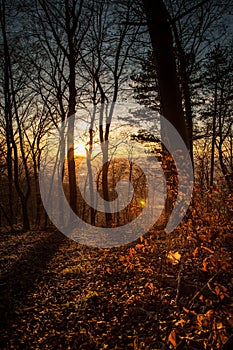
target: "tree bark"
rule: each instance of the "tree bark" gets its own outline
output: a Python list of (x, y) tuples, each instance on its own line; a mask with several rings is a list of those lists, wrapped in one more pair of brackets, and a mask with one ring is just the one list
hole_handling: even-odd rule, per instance
[[(8, 147), (7, 162), (9, 162), (8, 167), (8, 180), (10, 181), (14, 180), (15, 187), (20, 199), (22, 208), (23, 230), (25, 231), (30, 229), (30, 225), (28, 213), (28, 202), (30, 194), (30, 182), (26, 156), (25, 155), (23, 142), (22, 135), (22, 131), (19, 118), (18, 112), (18, 108), (16, 100), (16, 95), (15, 91), (14, 82), (12, 70), (12, 64), (10, 56), (8, 42), (5, 19), (5, 1), (2, 1), (0, 11), (2, 31), (3, 40), (4, 56), (4, 69), (5, 67), (4, 83), (5, 104), (7, 132)], [(21, 155), (23, 163), (27, 186), (25, 193), (22, 188), (19, 177), (19, 161), (18, 148), (14, 137), (13, 122), (13, 108), (15, 113), (19, 139)], [(9, 183), (9, 187), (10, 215), (12, 215), (13, 193), (12, 183)], [(11, 164), (12, 160), (10, 158), (11, 154), (11, 146), (13, 151), (14, 157), (14, 177), (12, 171), (13, 168)]]
[(76, 73), (75, 69), (76, 65), (76, 57), (74, 39), (75, 41), (74, 35), (74, 31), (72, 30), (69, 15), (70, 17), (70, 11), (68, 2), (66, 0), (66, 27), (68, 39), (69, 52), (68, 56), (69, 68), (69, 87), (68, 118), (71, 117), (68, 121), (68, 135), (67, 139), (68, 147), (68, 163), (69, 185), (70, 205), (73, 211), (77, 214), (77, 196), (76, 173), (75, 163), (74, 148), (74, 126), (76, 107)]
[(173, 41), (171, 28), (169, 22), (169, 15), (165, 6), (162, 0), (157, 0), (156, 5), (156, 11), (152, 11), (151, 0), (143, 0), (144, 8), (145, 12), (155, 59), (155, 63), (158, 80), (158, 85), (161, 104), (161, 112), (166, 119), (173, 124), (183, 139), (188, 149), (189, 149), (189, 144), (182, 105), (181, 95), (177, 75), (174, 51), (173, 50)]
[[(170, 16), (162, 0), (156, 0), (156, 10), (153, 12), (150, 0), (143, 0), (144, 7), (153, 50), (153, 58), (154, 56), (158, 83), (159, 96), (161, 105), (161, 113), (176, 129), (182, 138), (188, 150), (190, 149), (189, 141), (182, 104), (182, 99), (177, 75), (177, 71), (173, 44), (172, 30), (170, 24)], [(163, 145), (163, 152), (162, 167), (163, 167), (167, 185), (167, 197), (165, 202), (164, 215), (164, 219), (162, 219), (162, 226), (166, 227), (176, 201), (178, 185), (178, 180), (176, 168), (174, 161)], [(170, 149), (174, 152), (178, 151), (177, 149), (176, 142), (171, 135), (168, 134), (161, 118), (161, 129), (162, 139), (166, 139)]]

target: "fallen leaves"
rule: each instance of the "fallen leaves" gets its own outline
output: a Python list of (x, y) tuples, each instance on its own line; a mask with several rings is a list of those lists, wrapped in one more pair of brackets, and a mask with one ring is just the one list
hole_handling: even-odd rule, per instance
[[(68, 240), (63, 241), (61, 246), (55, 244), (42, 270), (37, 270), (36, 266), (43, 257), (42, 252), (46, 250), (45, 242), (50, 233), (39, 234), (37, 239), (30, 234), (23, 235), (20, 239), (12, 237), (7, 243), (3, 241), (0, 257), (2, 265), (7, 273), (12, 269), (12, 273), (7, 281), (8, 294), (4, 293), (4, 301), (0, 300), (0, 307), (8, 301), (14, 308), (1, 335), (0, 347), (10, 349), (25, 348), (25, 344), (29, 344), (31, 348), (56, 349), (122, 349), (131, 348), (135, 350), (170, 349), (219, 349), (220, 344), (226, 341), (233, 323), (232, 319), (233, 309), (230, 299), (233, 290), (231, 276), (232, 265), (231, 252), (226, 248), (211, 245), (208, 240), (199, 242), (196, 238), (185, 239), (182, 248), (179, 240), (184, 238), (178, 231), (168, 248), (166, 237), (158, 241), (154, 235), (143, 237), (130, 246), (105, 250), (97, 249), (88, 249)], [(14, 276), (14, 270), (23, 260), (28, 266), (28, 277), (26, 282), (22, 280), (23, 273)], [(179, 283), (180, 297), (179, 303), (174, 303), (178, 286), (178, 274), (180, 278)], [(182, 259), (183, 273), (179, 274)], [(37, 255), (38, 241), (42, 241)], [(187, 238), (194, 233), (187, 231)], [(18, 293), (14, 288), (18, 282)], [(34, 254), (27, 255), (31, 249)], [(190, 224), (190, 230), (194, 229)]]

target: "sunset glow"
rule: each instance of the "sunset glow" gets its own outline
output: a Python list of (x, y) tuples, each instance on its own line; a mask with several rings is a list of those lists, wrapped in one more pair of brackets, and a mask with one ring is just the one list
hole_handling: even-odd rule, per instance
[(78, 156), (86, 157), (86, 153), (85, 144), (83, 143), (77, 143), (79, 144), (75, 144), (75, 155)]

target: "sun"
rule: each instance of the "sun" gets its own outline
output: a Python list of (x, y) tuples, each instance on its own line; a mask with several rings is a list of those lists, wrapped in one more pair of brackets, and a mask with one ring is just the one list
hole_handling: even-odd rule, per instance
[(85, 144), (83, 143), (76, 143), (75, 146), (74, 151), (76, 156), (86, 157), (86, 153)]

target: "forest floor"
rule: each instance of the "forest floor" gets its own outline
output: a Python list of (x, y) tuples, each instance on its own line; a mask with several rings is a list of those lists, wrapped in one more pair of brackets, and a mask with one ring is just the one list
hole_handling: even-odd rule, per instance
[(146, 350), (179, 349), (186, 350), (222, 349), (233, 333), (233, 236), (232, 223), (211, 222), (206, 218), (201, 220), (197, 218), (182, 224), (171, 236), (155, 230), (127, 246), (108, 249), (95, 249), (82, 246), (64, 236), (55, 230), (10, 233), (3, 230), (0, 235), (0, 265), (1, 269), (0, 286), (0, 349), (87, 349), (123, 349)]

